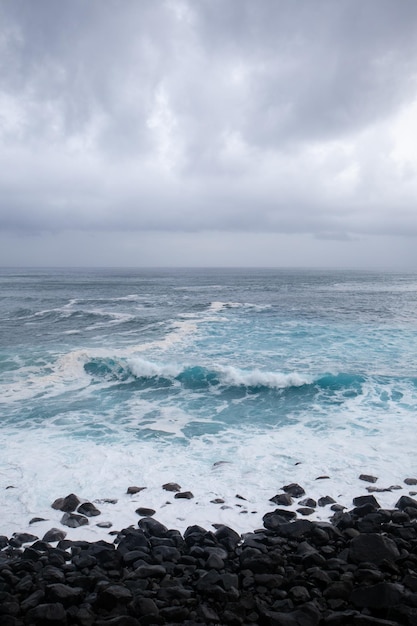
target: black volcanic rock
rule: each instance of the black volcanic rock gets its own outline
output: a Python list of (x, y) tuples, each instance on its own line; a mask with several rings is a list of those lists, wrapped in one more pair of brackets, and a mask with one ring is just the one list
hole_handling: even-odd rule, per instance
[(87, 517), (73, 513), (64, 513), (64, 514), (60, 521), (64, 525), (72, 528), (76, 528), (83, 525), (88, 525), (88, 521)]
[(82, 504), (77, 508), (77, 512), (82, 515), (89, 517), (97, 516), (101, 514), (100, 510), (92, 503), (90, 502), (85, 502)]
[(289, 494), (285, 493), (283, 494), (278, 494), (271, 498), (270, 497), (270, 502), (272, 502), (278, 505), (285, 506), (290, 506), (293, 502), (293, 500)]
[(395, 507), (402, 511), (407, 508), (417, 508), (417, 500), (405, 495), (404, 495), (399, 498), (399, 499), (396, 504)]
[(282, 487), (283, 491), (291, 496), (295, 498), (301, 497), (301, 496), (305, 495), (305, 491), (301, 486), (296, 483), (292, 483)]
[(80, 499), (75, 494), (71, 493), (65, 497), (56, 499), (52, 504), (51, 507), (57, 510), (62, 510), (60, 511), (69, 513), (75, 511), (80, 504)]
[[(388, 511), (376, 506), (374, 500), (354, 499), (356, 506), (352, 511), (336, 512), (331, 522), (300, 520), (292, 510), (277, 509), (264, 515), (264, 527), (241, 536), (228, 526), (216, 525), (210, 530), (196, 525), (188, 527), (183, 535), (176, 530), (170, 530), (152, 517), (141, 517), (136, 528), (130, 527), (110, 536), (108, 541), (87, 542), (62, 539), (55, 548), (44, 539), (22, 547), (22, 533), (0, 542), (0, 624), (6, 626), (142, 626), (182, 624), (188, 626), (203, 624), (236, 626), (417, 626), (417, 526), (406, 511), (414, 508), (408, 500), (399, 500), (400, 510)], [(56, 540), (55, 529), (51, 529), (50, 541)], [(66, 511), (68, 517), (77, 515)]]
[(194, 498), (194, 496), (191, 491), (188, 491), (184, 492), (176, 492), (174, 498), (179, 499), (190, 499)]
[(349, 555), (351, 560), (356, 563), (366, 562), (380, 565), (384, 560), (393, 562), (397, 560), (400, 556), (399, 550), (393, 540), (383, 535), (372, 533), (368, 533), (359, 535), (351, 540), (349, 548)]

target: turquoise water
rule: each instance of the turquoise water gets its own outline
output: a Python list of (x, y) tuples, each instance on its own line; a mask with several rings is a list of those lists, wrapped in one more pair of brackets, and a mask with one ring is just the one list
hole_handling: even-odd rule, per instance
[[(324, 466), (337, 467), (341, 453), (378, 466), (379, 471), (393, 469), (393, 460), (402, 455), (402, 465), (412, 470), (417, 403), (417, 274), (340, 271), (232, 269), (224, 270), (39, 270), (0, 270), (0, 442), (9, 452), (0, 463), (4, 483), (20, 474), (23, 493), (27, 486), (27, 467), (48, 466), (48, 450), (60, 446), (63, 462), (55, 477), (58, 486), (78, 479), (78, 472), (95, 472), (91, 459), (84, 458), (87, 443), (106, 451), (106, 458), (137, 450), (139, 455), (158, 454), (159, 469), (172, 467), (172, 458), (179, 454), (194, 475), (204, 475), (209, 464), (221, 458), (241, 464), (249, 441), (263, 441), (252, 456), (260, 469), (272, 464), (281, 469), (306, 453)], [(33, 460), (34, 442), (42, 448), (42, 463)], [(227, 490), (229, 477), (217, 477), (221, 488)], [(283, 442), (281, 457), (275, 441)], [(54, 486), (53, 477), (48, 475), (48, 484)]]

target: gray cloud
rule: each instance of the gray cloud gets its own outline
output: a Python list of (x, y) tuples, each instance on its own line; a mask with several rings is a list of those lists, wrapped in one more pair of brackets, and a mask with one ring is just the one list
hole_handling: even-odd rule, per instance
[(358, 237), (390, 235), (412, 237), (417, 235), (414, 202), (417, 191), (417, 153), (410, 138), (417, 129), (417, 6), (413, 0), (328, 1), (238, 0), (160, 0), (91, 1), (17, 0), (0, 4), (0, 230), (14, 234), (78, 232), (267, 233), (310, 235), (324, 245), (329, 240), (352, 242)]

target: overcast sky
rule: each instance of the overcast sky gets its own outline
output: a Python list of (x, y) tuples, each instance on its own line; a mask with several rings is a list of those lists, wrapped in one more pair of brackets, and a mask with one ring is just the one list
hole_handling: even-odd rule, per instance
[(0, 265), (79, 265), (129, 266), (202, 265), (367, 267), (417, 267), (417, 4), (416, 0), (127, 0), (0, 0)]

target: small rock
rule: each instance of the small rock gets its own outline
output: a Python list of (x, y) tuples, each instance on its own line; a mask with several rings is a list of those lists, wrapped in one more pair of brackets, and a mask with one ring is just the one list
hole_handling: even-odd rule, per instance
[(66, 536), (66, 532), (62, 530), (56, 528), (52, 528), (46, 532), (42, 539), (42, 541), (48, 542), (62, 541)]
[(80, 499), (75, 494), (71, 493), (64, 498), (59, 498), (54, 501), (51, 506), (53, 509), (68, 513), (74, 511), (78, 507), (80, 503)]
[(296, 512), (292, 511), (280, 509), (277, 509), (274, 511), (266, 513), (263, 517), (263, 523), (265, 528), (269, 530), (276, 530), (280, 526), (285, 523), (296, 518)]
[(283, 490), (291, 496), (297, 498), (302, 496), (305, 495), (305, 490), (299, 485), (295, 483), (291, 483), (282, 487)]
[(298, 585), (291, 587), (289, 593), (296, 603), (303, 603), (308, 602), (309, 598), (310, 600), (310, 595), (306, 587)]
[(293, 500), (289, 494), (285, 493), (283, 494), (278, 494), (271, 498), (270, 499), (269, 501), (274, 503), (278, 505), (289, 506), (293, 503)]
[(76, 528), (89, 523), (87, 517), (80, 515), (72, 513), (64, 513), (63, 517), (60, 520), (62, 524), (72, 528)]
[(360, 496), (353, 498), (353, 504), (357, 507), (361, 507), (361, 506), (370, 504), (371, 505), (375, 508), (377, 509), (381, 508), (380, 505), (376, 499), (373, 495), (363, 495), (365, 496)]
[(165, 483), (162, 487), (164, 490), (172, 492), (180, 492), (181, 490), (181, 486), (178, 484), (174, 482), (168, 482), (170, 483)]
[(315, 508), (317, 506), (317, 502), (314, 499), (310, 498), (306, 498), (304, 499), (299, 501), (298, 503), (299, 505), (311, 508)]
[(147, 488), (145, 487), (129, 486), (127, 489), (127, 494), (132, 495), (137, 494)]
[(247, 501), (247, 499), (239, 494), (237, 494), (234, 496), (238, 499), (245, 501)]
[(417, 485), (417, 479), (415, 478), (406, 478), (404, 481), (405, 484), (408, 485)]
[(331, 505), (330, 509), (335, 512), (340, 512), (347, 508), (346, 507), (337, 503)]
[(29, 521), (29, 525), (31, 525), (35, 523), (43, 521), (48, 521), (45, 518), (35, 517)]
[(96, 524), (97, 527), (102, 528), (111, 528), (113, 524), (112, 523), (108, 521), (103, 521), (105, 522), (100, 522)]
[(378, 478), (371, 475), (363, 474), (362, 473), (359, 477), (359, 479), (366, 482), (375, 483), (378, 479)]
[(329, 479), (331, 478), (327, 475), (320, 475), (322, 476), (318, 476), (315, 480), (322, 480)]
[(217, 498), (215, 499), (210, 501), (211, 503), (218, 504), (222, 504), (226, 501), (225, 500), (221, 498)]
[(310, 515), (315, 512), (315, 510), (314, 508), (306, 507), (302, 507), (297, 509), (297, 512), (304, 516), (306, 516)]
[(13, 533), (13, 538), (14, 538), (19, 542), (22, 544), (25, 543), (33, 542), (39, 539), (38, 538), (38, 537), (29, 533)]
[(335, 504), (336, 502), (332, 497), (328, 496), (325, 496), (318, 499), (318, 504), (321, 508), (322, 507), (326, 506), (330, 504)]
[(154, 509), (150, 508), (143, 507), (139, 507), (135, 512), (140, 516), (145, 517), (149, 517), (154, 515), (156, 511)]
[(194, 496), (191, 491), (187, 491), (185, 492), (180, 492), (176, 493), (174, 497), (177, 499), (190, 499), (194, 498)]
[(78, 507), (77, 512), (88, 517), (97, 516), (101, 514), (101, 511), (95, 507), (95, 505), (90, 502), (85, 502)]

